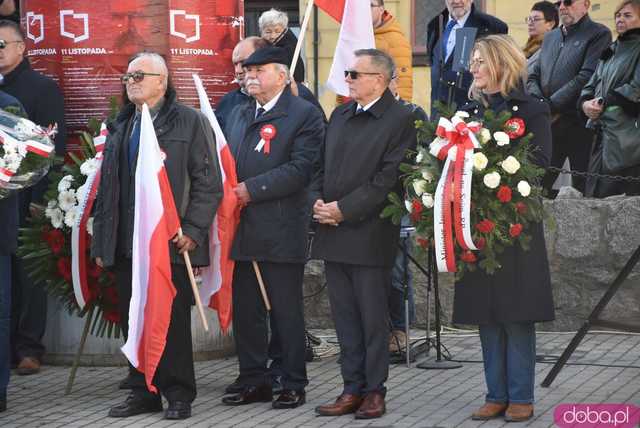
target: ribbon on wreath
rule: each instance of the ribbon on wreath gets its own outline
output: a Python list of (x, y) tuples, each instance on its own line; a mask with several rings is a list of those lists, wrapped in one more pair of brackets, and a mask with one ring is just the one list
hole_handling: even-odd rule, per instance
[(87, 226), (97, 194), (100, 181), (101, 172), (102, 155), (108, 131), (104, 122), (101, 126), (100, 135), (94, 138), (94, 144), (96, 151), (97, 169), (87, 177), (85, 185), (88, 190), (79, 201), (79, 210), (80, 214), (72, 228), (71, 244), (72, 250), (72, 281), (76, 300), (81, 310), (90, 301), (91, 297), (89, 285), (87, 278)]
[[(1, 129), (0, 130), (0, 144), (4, 145), (6, 143), (16, 147), (20, 146), (24, 147), (27, 151), (46, 158), (50, 156), (54, 148), (54, 146), (31, 140), (25, 141), (20, 141)], [(7, 168), (2, 167), (0, 170), (0, 181), (9, 182), (16, 173)], [(20, 163), (22, 162), (23, 156), (21, 160)]]
[[(455, 115), (451, 120), (440, 118), (436, 132), (436, 138), (430, 145), (430, 153), (439, 159), (445, 161), (443, 172), (438, 183), (434, 199), (434, 238), (436, 249), (436, 260), (439, 272), (455, 272), (456, 268), (454, 248), (453, 231), (460, 247), (465, 250), (477, 250), (471, 235), (470, 215), (473, 154), (474, 149), (479, 149), (480, 145), (474, 134), (481, 129), (480, 123), (476, 122), (465, 123), (463, 119)], [(449, 200), (453, 188), (453, 205)]]

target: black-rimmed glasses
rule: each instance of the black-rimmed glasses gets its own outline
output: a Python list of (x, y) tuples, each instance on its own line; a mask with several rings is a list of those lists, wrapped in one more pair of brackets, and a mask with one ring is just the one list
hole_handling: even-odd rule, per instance
[(134, 82), (138, 83), (144, 80), (145, 76), (161, 76), (161, 74), (155, 73), (148, 73), (140, 71), (134, 71), (136, 72), (128, 73), (124, 74), (121, 78), (121, 82), (124, 84), (128, 83), (130, 79), (134, 79)]
[(358, 79), (360, 75), (378, 75), (382, 73), (376, 72), (361, 72), (353, 70), (345, 70), (344, 72), (345, 78), (349, 77), (353, 80), (357, 80)]
[(23, 41), (22, 40), (10, 41), (6, 41), (2, 39), (0, 39), (0, 49), (4, 49), (6, 48), (8, 44), (15, 43), (23, 43)]

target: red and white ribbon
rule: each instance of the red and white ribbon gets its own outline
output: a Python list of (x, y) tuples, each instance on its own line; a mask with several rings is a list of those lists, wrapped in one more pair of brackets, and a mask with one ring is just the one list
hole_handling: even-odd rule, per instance
[(264, 148), (264, 154), (268, 155), (270, 152), (270, 146), (271, 140), (273, 140), (277, 134), (277, 131), (274, 125), (269, 124), (263, 126), (260, 131), (261, 140), (260, 140), (255, 149), (255, 151), (261, 152)]
[(9, 182), (11, 179), (15, 174), (15, 173), (5, 168), (0, 168), (0, 181), (7, 182)]
[(54, 146), (46, 144), (31, 140), (27, 140), (26, 143), (27, 152), (28, 151), (43, 157), (49, 157), (54, 150)]
[[(461, 117), (454, 116), (451, 120), (440, 118), (436, 132), (436, 138), (430, 145), (430, 153), (445, 162), (442, 175), (438, 183), (434, 200), (434, 237), (436, 248), (436, 260), (439, 272), (455, 272), (456, 268), (454, 248), (453, 231), (459, 246), (465, 250), (477, 250), (472, 238), (470, 214), (473, 159), (473, 150), (481, 147), (474, 134), (482, 128), (478, 122), (465, 123)], [(453, 188), (453, 205), (449, 199)]]

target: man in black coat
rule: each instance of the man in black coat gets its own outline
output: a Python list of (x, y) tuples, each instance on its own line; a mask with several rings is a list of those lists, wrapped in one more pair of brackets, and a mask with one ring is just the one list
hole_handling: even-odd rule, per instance
[(282, 373), (282, 392), (272, 405), (276, 409), (293, 408), (305, 403), (305, 388), (308, 383), (305, 364), (305, 340), (302, 289), (306, 251), (308, 221), (306, 189), (311, 179), (313, 162), (324, 137), (324, 125), (321, 115), (314, 106), (298, 97), (293, 96), (287, 86), (288, 74), (285, 52), (281, 48), (269, 47), (255, 51), (244, 63), (247, 92), (255, 98), (255, 102), (237, 106), (228, 121), (224, 131), (235, 159), (239, 184), (235, 191), (244, 206), (230, 256), (236, 261), (233, 282), (234, 335), (238, 354), (242, 392), (224, 398), (222, 402), (231, 406), (272, 401), (271, 375), (267, 367), (268, 351), (268, 329), (265, 307), (254, 268), (259, 268), (272, 307), (270, 316), (277, 329), (282, 358), (280, 369)]
[[(0, 89), (18, 99), (24, 107), (28, 118), (39, 126), (46, 127), (57, 124), (58, 132), (55, 138), (56, 154), (64, 157), (65, 149), (66, 131), (64, 117), (64, 103), (60, 89), (53, 80), (31, 69), (30, 63), (25, 56), (25, 41), (18, 24), (9, 20), (0, 20), (0, 39), (5, 45), (0, 51)], [(33, 374), (40, 370), (40, 361), (45, 350), (41, 342), (46, 326), (46, 293), (40, 284), (35, 284), (29, 277), (21, 260), (14, 255), (13, 266), (12, 343), (14, 358), (18, 365), (18, 374)], [(32, 204), (40, 204), (48, 186), (48, 180), (44, 179), (31, 188), (22, 191), (19, 195), (19, 225), (24, 226)]]
[(398, 102), (387, 88), (394, 73), (393, 59), (375, 48), (355, 51), (356, 58), (346, 78), (353, 101), (337, 108), (331, 116), (317, 174), (311, 186), (311, 197), (314, 202), (314, 217), (319, 223), (312, 250), (312, 258), (324, 260), (331, 307), (341, 349), (344, 389), (337, 402), (315, 408), (320, 415), (337, 416), (355, 412), (358, 419), (379, 418), (386, 412), (384, 397), (389, 363), (388, 332), (388, 299), (392, 268), (397, 250), (399, 227), (380, 217), (390, 191), (402, 192), (398, 169), (408, 148), (415, 147), (416, 135), (413, 113)]
[(477, 28), (476, 39), (491, 34), (505, 34), (509, 31), (507, 24), (495, 17), (488, 15), (477, 10), (472, 0), (446, 0), (446, 9), (428, 24), (427, 33), (427, 61), (431, 68), (431, 95), (432, 117), (437, 116), (433, 105), (437, 101), (447, 104), (455, 103), (459, 108), (468, 102), (468, 92), (473, 78), (469, 71), (457, 72), (453, 71), (453, 60), (455, 55), (456, 41), (456, 31), (460, 28)]
[[(176, 94), (169, 82), (168, 70), (161, 56), (151, 53), (141, 53), (131, 61), (122, 81), (126, 84), (127, 101), (114, 122), (110, 124), (101, 171), (101, 179), (95, 209), (94, 232), (91, 251), (98, 265), (115, 270), (118, 290), (121, 325), (126, 337), (128, 329), (129, 302), (131, 298), (132, 258), (135, 200), (135, 172), (140, 140), (140, 120), (143, 103), (148, 105), (159, 145), (165, 155), (165, 167), (184, 235), (168, 244), (170, 249), (172, 280), (177, 292), (172, 308), (165, 348), (152, 382), (168, 400), (169, 406), (165, 413), (166, 419), (185, 419), (191, 415), (191, 404), (197, 395), (193, 363), (190, 312), (193, 296), (182, 255), (187, 250), (194, 266), (206, 266), (209, 262), (208, 233), (222, 195), (222, 181), (212, 128), (203, 114), (176, 101)], [(131, 380), (132, 392), (124, 403), (110, 408), (109, 417), (125, 417), (162, 410), (161, 396), (147, 391), (143, 373), (135, 371)]]
[[(572, 2), (561, 1), (559, 8), (559, 14), (562, 25), (546, 34), (543, 41), (538, 60), (528, 78), (527, 85), (529, 93), (546, 101), (549, 105), (552, 116), (552, 125), (553, 145), (551, 167), (562, 167), (568, 156), (571, 169), (578, 171), (587, 171), (592, 142), (594, 135), (592, 131), (585, 128), (577, 107), (577, 102), (582, 89), (592, 76), (602, 53), (611, 44), (611, 34), (608, 28), (591, 20), (588, 14), (590, 0), (576, 0)], [(543, 187), (554, 196), (558, 193), (551, 190), (558, 174), (548, 172), (543, 179)], [(574, 187), (584, 193), (585, 181), (582, 177), (573, 176)]]

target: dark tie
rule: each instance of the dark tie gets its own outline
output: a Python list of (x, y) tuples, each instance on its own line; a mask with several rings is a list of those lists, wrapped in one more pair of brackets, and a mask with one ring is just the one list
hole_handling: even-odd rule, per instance
[(265, 109), (261, 107), (257, 109), (256, 116), (255, 118), (257, 119), (261, 117), (261, 116), (265, 114)]
[(140, 138), (140, 119), (137, 115), (134, 123), (133, 130), (131, 136), (129, 140), (129, 154), (128, 158), (129, 168), (132, 172), (139, 146)]
[(355, 115), (359, 115), (365, 112), (364, 108), (363, 108), (359, 106), (358, 105)]
[(443, 34), (442, 41), (443, 60), (446, 61), (448, 56), (447, 53), (447, 46), (449, 38), (453, 28), (457, 23), (457, 21), (456, 20), (452, 20), (448, 22), (448, 23)]

